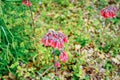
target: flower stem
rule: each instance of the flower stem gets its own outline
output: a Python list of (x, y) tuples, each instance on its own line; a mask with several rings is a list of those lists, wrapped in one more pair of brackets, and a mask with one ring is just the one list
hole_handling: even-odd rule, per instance
[(53, 48), (52, 52), (53, 50), (52, 54), (53, 53), (54, 65), (55, 70), (53, 71), (55, 71), (55, 75), (56, 75), (57, 69), (56, 65), (54, 64), (56, 64), (56, 60), (55, 53), (53, 52), (55, 52)]
[(33, 30), (34, 28), (34, 21), (32, 11), (31, 5), (29, 8), (31, 13), (32, 25)]
[(32, 9), (31, 5), (29, 8), (30, 10), (32, 22), (31, 24), (33, 32), (32, 36), (35, 37), (35, 29), (34, 24), (34, 20), (32, 12), (33, 12)]

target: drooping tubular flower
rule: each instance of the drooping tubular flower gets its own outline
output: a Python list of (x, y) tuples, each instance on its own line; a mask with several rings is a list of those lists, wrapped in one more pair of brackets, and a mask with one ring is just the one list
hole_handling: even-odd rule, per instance
[(101, 16), (103, 16), (105, 18), (112, 18), (116, 17), (118, 10), (119, 9), (115, 6), (109, 6), (105, 8), (100, 11)]
[(31, 0), (22, 0), (22, 4), (27, 6), (29, 7), (33, 4), (29, 1)]
[(59, 57), (60, 61), (65, 62), (69, 61), (68, 60), (68, 55), (64, 50), (60, 55)]
[(55, 65), (57, 67), (61, 67), (60, 63), (58, 62), (56, 62)]
[(58, 32), (53, 30), (49, 30), (47, 34), (41, 39), (43, 40), (41, 40), (44, 45), (45, 46), (49, 46), (55, 48), (60, 49), (64, 48), (64, 43), (67, 43), (68, 41), (67, 35), (66, 37), (62, 32)]

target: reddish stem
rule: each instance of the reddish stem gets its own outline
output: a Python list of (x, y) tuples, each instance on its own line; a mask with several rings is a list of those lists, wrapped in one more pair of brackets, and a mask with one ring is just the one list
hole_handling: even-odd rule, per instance
[(31, 13), (32, 25), (33, 30), (34, 28), (34, 21), (32, 11), (31, 5), (29, 8)]
[(57, 69), (56, 65), (54, 64), (56, 64), (56, 60), (55, 53), (53, 52), (55, 52), (53, 48), (52, 52), (53, 50), (52, 54), (53, 53), (54, 65), (55, 70), (55, 74), (56, 76)]

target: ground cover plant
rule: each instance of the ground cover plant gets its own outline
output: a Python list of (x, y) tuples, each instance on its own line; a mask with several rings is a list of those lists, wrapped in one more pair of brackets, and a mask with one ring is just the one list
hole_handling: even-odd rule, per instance
[(120, 0), (0, 0), (0, 80), (119, 80), (120, 78)]

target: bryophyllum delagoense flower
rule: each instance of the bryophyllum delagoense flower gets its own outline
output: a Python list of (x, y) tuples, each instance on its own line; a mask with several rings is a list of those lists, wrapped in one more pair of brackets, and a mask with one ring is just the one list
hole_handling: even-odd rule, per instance
[(31, 0), (22, 0), (22, 4), (27, 6), (29, 7), (33, 4), (29, 1)]
[(61, 67), (60, 63), (58, 62), (56, 62), (55, 65), (57, 67)]
[(59, 57), (60, 61), (65, 62), (69, 61), (68, 60), (68, 55), (64, 50), (60, 55)]
[(67, 35), (66, 37), (62, 32), (58, 32), (53, 30), (49, 30), (47, 34), (41, 39), (43, 40), (41, 40), (44, 45), (45, 46), (49, 46), (55, 48), (60, 49), (64, 48), (64, 43), (67, 43), (68, 41)]
[(116, 17), (118, 10), (119, 9), (115, 6), (109, 6), (105, 8), (100, 11), (101, 16), (103, 16), (105, 18), (112, 18)]

